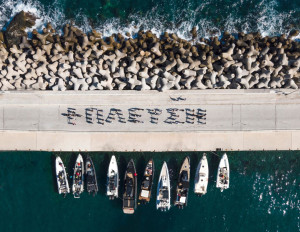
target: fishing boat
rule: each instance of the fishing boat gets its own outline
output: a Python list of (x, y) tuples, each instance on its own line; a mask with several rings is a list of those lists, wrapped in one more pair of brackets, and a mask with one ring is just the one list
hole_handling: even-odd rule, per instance
[(84, 191), (84, 165), (82, 156), (79, 154), (76, 160), (75, 166), (74, 169), (73, 181), (72, 190), (74, 197), (75, 198), (80, 198), (80, 194)]
[(146, 166), (144, 173), (141, 187), (141, 191), (139, 196), (139, 200), (145, 203), (150, 201), (151, 196), (151, 192), (153, 183), (154, 175), (154, 163), (152, 159), (150, 159)]
[(166, 162), (164, 162), (161, 171), (158, 183), (157, 192), (156, 208), (162, 210), (160, 211), (165, 211), (169, 210), (171, 205), (170, 202), (171, 197), (170, 194), (170, 180), (168, 168)]
[(107, 188), (106, 195), (110, 198), (108, 199), (113, 200), (114, 198), (118, 198), (119, 180), (119, 175), (117, 163), (115, 156), (113, 155), (111, 158), (107, 174)]
[(64, 196), (65, 197), (69, 192), (70, 194), (70, 190), (68, 181), (67, 176), (64, 165), (60, 157), (58, 156), (57, 155), (55, 163), (56, 171), (56, 175), (58, 190), (59, 194), (63, 194)]
[(123, 212), (126, 214), (133, 214), (136, 208), (137, 194), (137, 176), (135, 166), (133, 160), (131, 159), (128, 164), (127, 169), (125, 173), (124, 182), (123, 204)]
[(219, 188), (220, 188), (221, 192), (225, 189), (229, 188), (229, 176), (230, 172), (229, 165), (228, 156), (227, 158), (226, 152), (222, 157), (219, 164), (218, 169), (217, 176), (217, 180), (216, 187)]
[(186, 157), (183, 162), (179, 173), (179, 177), (177, 186), (176, 191), (176, 196), (175, 205), (182, 209), (183, 207), (187, 206), (188, 196), (190, 181), (190, 161), (189, 157)]
[(98, 190), (98, 186), (97, 182), (96, 173), (93, 162), (90, 156), (88, 156), (86, 157), (85, 168), (86, 179), (87, 187), (87, 191), (89, 194), (92, 193), (94, 197), (97, 194)]
[(207, 193), (207, 189), (209, 173), (209, 169), (207, 159), (206, 154), (204, 153), (197, 167), (196, 173), (195, 176), (195, 181), (194, 192), (199, 196), (201, 196)]

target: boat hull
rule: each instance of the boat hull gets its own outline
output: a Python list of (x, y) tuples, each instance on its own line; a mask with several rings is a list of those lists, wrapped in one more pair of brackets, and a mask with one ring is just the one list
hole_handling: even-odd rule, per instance
[(73, 181), (72, 190), (74, 197), (75, 198), (80, 198), (80, 194), (84, 191), (84, 164), (82, 156), (79, 154), (76, 160), (76, 161), (74, 169)]
[(229, 183), (230, 171), (228, 158), (226, 154), (226, 152), (222, 157), (219, 164), (218, 169), (217, 176), (217, 180), (216, 187), (221, 189), (220, 190), (222, 191), (229, 188)]
[(190, 179), (190, 161), (189, 157), (186, 157), (183, 162), (180, 170), (179, 175), (178, 182), (176, 190), (177, 196), (176, 195), (175, 205), (179, 207), (180, 208), (187, 206), (189, 189)]
[(67, 176), (64, 165), (60, 157), (58, 156), (57, 156), (55, 161), (57, 185), (58, 191), (59, 194), (63, 194), (65, 195), (71, 192), (70, 191), (70, 190), (68, 181)]
[(133, 214), (135, 211), (137, 203), (137, 176), (135, 166), (133, 160), (130, 160), (128, 164), (127, 169), (125, 173), (124, 180), (124, 184), (123, 203), (123, 212), (126, 214)]
[(87, 156), (86, 160), (85, 167), (86, 178), (85, 178), (87, 186), (87, 191), (90, 195), (91, 192), (93, 195), (97, 194), (98, 190), (98, 186), (96, 174), (95, 168), (92, 160), (90, 156)]
[(108, 167), (107, 177), (106, 194), (109, 198), (109, 199), (113, 200), (114, 198), (118, 198), (119, 186), (119, 175), (117, 163), (115, 156), (113, 155), (110, 161), (109, 168)]
[(207, 189), (209, 174), (209, 169), (206, 154), (204, 154), (199, 163), (197, 167), (195, 178), (195, 184), (194, 191), (197, 195), (201, 196), (207, 193)]
[(150, 201), (151, 197), (151, 193), (153, 184), (154, 174), (155, 169), (154, 168), (154, 163), (152, 159), (147, 163), (147, 164), (145, 169), (142, 182), (141, 189), (139, 196), (139, 199), (140, 201), (145, 203)]
[(171, 202), (170, 183), (169, 171), (167, 165), (167, 164), (165, 161), (164, 163), (161, 170), (159, 179), (158, 184), (157, 191), (156, 208), (161, 210), (162, 211), (166, 211), (170, 209), (171, 205), (170, 200)]

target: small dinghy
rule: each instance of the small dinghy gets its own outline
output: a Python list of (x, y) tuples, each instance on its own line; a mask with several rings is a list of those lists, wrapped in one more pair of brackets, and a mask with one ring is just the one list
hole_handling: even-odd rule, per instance
[(141, 191), (139, 196), (139, 200), (145, 203), (150, 201), (151, 196), (151, 192), (153, 183), (154, 175), (154, 163), (152, 159), (150, 159), (146, 166), (143, 177), (142, 185), (141, 186)]
[(194, 192), (199, 196), (201, 196), (207, 193), (207, 187), (208, 183), (209, 171), (207, 159), (206, 155), (204, 152), (203, 156), (198, 165), (197, 168), (195, 176), (195, 181)]
[(170, 202), (171, 197), (170, 194), (170, 180), (168, 168), (166, 162), (164, 162), (161, 171), (158, 183), (157, 192), (156, 208), (162, 210), (160, 211), (165, 211), (169, 210), (171, 205)]
[(74, 169), (73, 181), (72, 192), (73, 192), (74, 198), (80, 198), (80, 194), (84, 191), (84, 165), (82, 156), (79, 154), (76, 160), (75, 166)]
[(108, 199), (113, 200), (114, 198), (118, 198), (119, 180), (119, 176), (117, 162), (115, 157), (114, 154), (111, 158), (107, 174), (107, 188), (106, 195), (110, 198)]
[(124, 180), (124, 184), (123, 203), (123, 212), (126, 214), (133, 214), (135, 211), (137, 202), (137, 176), (135, 166), (133, 160), (131, 159), (128, 164), (127, 169), (125, 173)]
[(179, 177), (177, 186), (176, 191), (177, 196), (176, 197), (175, 205), (179, 207), (178, 208), (182, 209), (183, 207), (187, 206), (188, 199), (188, 195), (190, 183), (190, 161), (189, 157), (186, 157), (183, 162), (179, 173)]
[(226, 152), (222, 157), (219, 164), (218, 168), (217, 179), (216, 187), (219, 188), (220, 188), (221, 192), (225, 189), (228, 189), (229, 187), (229, 176), (230, 172), (228, 158), (226, 154)]
[(86, 175), (87, 191), (89, 194), (92, 193), (94, 197), (96, 195), (98, 191), (98, 186), (97, 181), (96, 174), (93, 162), (90, 156), (87, 156), (86, 159), (85, 167)]
[(68, 184), (67, 176), (64, 165), (60, 157), (58, 156), (57, 155), (55, 163), (56, 165), (56, 173), (57, 185), (59, 194), (63, 194), (64, 196), (65, 197), (69, 192), (70, 194), (69, 182)]

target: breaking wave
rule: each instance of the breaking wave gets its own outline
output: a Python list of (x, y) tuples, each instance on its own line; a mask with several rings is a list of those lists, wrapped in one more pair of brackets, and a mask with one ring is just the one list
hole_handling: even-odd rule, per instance
[[(102, 32), (104, 36), (119, 32), (125, 34), (125, 32), (135, 33), (141, 28), (145, 30), (151, 30), (158, 35), (166, 31), (176, 33), (183, 38), (187, 39), (191, 39), (189, 31), (194, 27), (198, 28), (199, 37), (220, 36), (223, 31), (227, 31), (234, 33), (241, 31), (246, 33), (258, 31), (265, 36), (273, 36), (281, 34), (288, 34), (291, 29), (299, 29), (300, 25), (299, 20), (300, 8), (297, 4), (291, 9), (280, 10), (281, 6), (279, 0), (264, 0), (255, 2), (254, 0), (233, 0), (229, 1), (221, 0), (205, 0), (198, 4), (193, 1), (189, 0), (179, 4), (177, 0), (163, 1), (146, 10), (134, 10), (120, 17), (112, 16), (106, 16), (107, 7), (100, 4), (96, 13), (87, 13), (86, 9), (79, 6), (75, 9), (71, 9), (73, 14), (69, 13), (68, 6), (65, 0), (57, 0), (52, 3), (42, 3), (36, 0), (23, 1), (17, 0), (10, 0), (6, 1), (0, 0), (0, 28), (4, 28), (13, 15), (22, 10), (30, 12), (34, 14), (38, 17), (35, 28), (40, 29), (46, 23), (50, 21), (55, 28), (60, 29), (67, 22), (74, 21), (76, 26), (86, 32), (94, 28)], [(121, 11), (121, 5), (116, 5), (115, 8)]]

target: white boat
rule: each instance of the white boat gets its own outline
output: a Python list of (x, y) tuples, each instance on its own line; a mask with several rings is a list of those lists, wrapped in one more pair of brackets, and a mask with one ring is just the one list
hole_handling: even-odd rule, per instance
[(221, 192), (225, 189), (229, 188), (229, 176), (230, 172), (228, 158), (226, 154), (226, 152), (222, 157), (219, 164), (217, 176), (217, 180), (216, 187), (219, 188), (220, 188)]
[(76, 160), (76, 161), (74, 169), (73, 181), (72, 190), (74, 197), (75, 198), (80, 198), (80, 194), (84, 191), (84, 165), (82, 156), (79, 154)]
[(64, 165), (60, 157), (58, 155), (56, 158), (55, 164), (56, 162), (56, 175), (58, 190), (59, 194), (64, 194), (65, 197), (66, 195), (66, 194), (70, 193), (69, 182), (68, 184), (67, 176)]
[(114, 198), (118, 198), (119, 180), (119, 176), (117, 162), (115, 157), (114, 154), (111, 158), (107, 174), (107, 190), (106, 195), (109, 196), (109, 199), (113, 200)]
[(194, 190), (195, 194), (201, 196), (207, 193), (207, 189), (209, 174), (209, 169), (206, 154), (204, 153), (197, 167), (196, 173), (195, 176), (195, 180), (194, 185), (195, 183)]
[(157, 193), (156, 208), (162, 210), (160, 211), (165, 211), (170, 209), (170, 196), (170, 180), (168, 168), (166, 162), (164, 162), (160, 175), (157, 189)]

